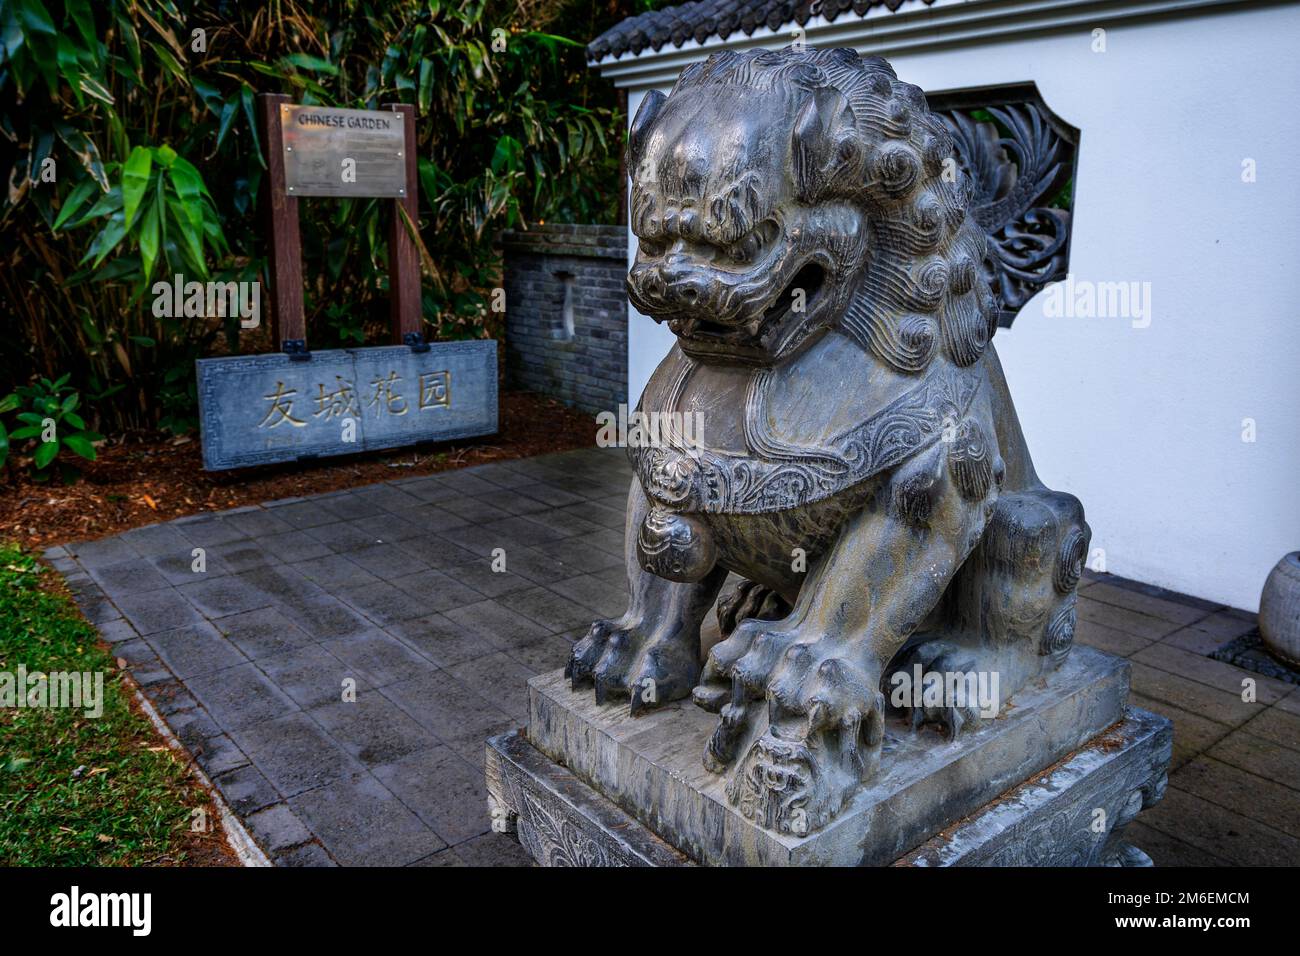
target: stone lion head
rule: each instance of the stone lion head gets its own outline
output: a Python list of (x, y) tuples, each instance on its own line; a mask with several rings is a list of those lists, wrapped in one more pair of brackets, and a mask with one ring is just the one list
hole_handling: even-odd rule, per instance
[(996, 325), (993, 299), (981, 268), (986, 238), (967, 217), (968, 193), (947, 133), (916, 86), (900, 82), (886, 61), (847, 49), (721, 52), (685, 70), (668, 96), (647, 94), (629, 130), (628, 163), (632, 176), (631, 226), (640, 244), (627, 281), (630, 299), (639, 310), (670, 326), (685, 353), (700, 361), (770, 365), (782, 362), (834, 327), (900, 371), (919, 371), (942, 349), (954, 363), (968, 365), (980, 356)]

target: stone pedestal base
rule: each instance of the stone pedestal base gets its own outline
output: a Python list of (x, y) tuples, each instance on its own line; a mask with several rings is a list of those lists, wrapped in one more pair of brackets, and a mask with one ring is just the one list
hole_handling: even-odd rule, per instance
[(928, 728), (914, 733), (897, 721), (888, 721), (881, 770), (829, 826), (803, 837), (776, 834), (749, 821), (727, 803), (724, 778), (705, 771), (700, 756), (715, 719), (686, 700), (634, 719), (625, 704), (596, 706), (588, 693), (572, 693), (558, 673), (532, 679), (528, 731), (493, 737), (487, 749), (487, 781), (494, 828), (513, 833), (542, 865), (1081, 865), (1150, 863), (1143, 853), (1121, 843), (1118, 833), (1143, 808), (1161, 799), (1171, 752), (1172, 728), (1165, 718), (1127, 707), (1128, 663), (1080, 646), (1061, 669), (1037, 687), (1023, 689), (1008, 712), (950, 743)]

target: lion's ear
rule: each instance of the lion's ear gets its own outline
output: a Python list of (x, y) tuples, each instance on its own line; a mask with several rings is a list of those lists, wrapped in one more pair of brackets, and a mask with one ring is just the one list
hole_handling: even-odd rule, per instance
[(630, 126), (628, 136), (627, 168), (634, 176), (639, 165), (646, 138), (666, 99), (659, 90), (651, 90), (646, 93)]
[(802, 198), (810, 199), (816, 196), (834, 170), (833, 163), (838, 146), (838, 132), (844, 121), (848, 105), (844, 96), (835, 89), (824, 87), (812, 91), (799, 111), (793, 128), (792, 149), (794, 172), (797, 190)]

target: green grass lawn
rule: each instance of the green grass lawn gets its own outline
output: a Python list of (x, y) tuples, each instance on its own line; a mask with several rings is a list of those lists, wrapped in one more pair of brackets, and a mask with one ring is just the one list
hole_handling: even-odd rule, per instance
[(218, 835), (191, 833), (192, 810), (201, 806), (213, 820), (207, 793), (186, 773), (184, 765), (157, 734), (149, 720), (128, 706), (133, 694), (120, 675), (111, 653), (98, 644), (97, 634), (58, 587), (58, 576), (14, 546), (0, 546), (0, 681), (23, 666), (30, 672), (103, 672), (102, 715), (87, 718), (84, 708), (20, 708), (8, 705), (0, 682), (0, 865), (160, 865), (209, 861), (220, 842)]

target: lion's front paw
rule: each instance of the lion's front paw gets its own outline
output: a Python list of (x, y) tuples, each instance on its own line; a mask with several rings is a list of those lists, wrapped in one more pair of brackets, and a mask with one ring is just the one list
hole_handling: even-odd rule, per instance
[(596, 621), (587, 635), (575, 644), (565, 672), (575, 690), (587, 684), (594, 685), (597, 704), (613, 698), (629, 698), (633, 715), (688, 695), (698, 678), (699, 666), (693, 644), (678, 633), (645, 633), (640, 622), (623, 619), (616, 621)]
[(718, 726), (706, 749), (705, 764), (719, 772), (732, 762), (750, 720), (761, 714), (761, 701), (766, 699), (769, 727), (738, 763), (727, 789), (729, 798), (745, 816), (776, 831), (799, 836), (824, 826), (843, 806), (878, 763), (882, 740), (884, 699), (879, 689), (878, 670), (857, 658), (850, 644), (828, 638), (796, 640), (794, 632), (768, 622), (748, 621), (714, 649), (705, 670), (705, 681), (695, 692), (697, 701), (728, 686)]
[(778, 668), (768, 692), (769, 727), (739, 764), (728, 786), (728, 797), (745, 816), (766, 827), (800, 837), (826, 825), (852, 797), (862, 782), (877, 767), (883, 738), (883, 697), (868, 671), (838, 657), (826, 657), (815, 663), (807, 662), (808, 654), (795, 652)]

